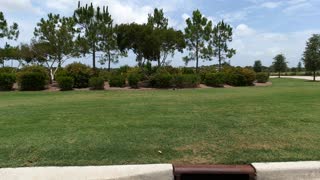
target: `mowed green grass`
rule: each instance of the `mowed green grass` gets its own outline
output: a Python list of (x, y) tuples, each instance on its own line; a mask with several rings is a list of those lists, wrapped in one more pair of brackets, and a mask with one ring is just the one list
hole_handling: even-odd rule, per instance
[(111, 91), (33, 92), (0, 92), (0, 167), (41, 166), (89, 165), (134, 164), (159, 163), (194, 164), (241, 164), (254, 162), (271, 161), (320, 160), (320, 83), (308, 82), (302, 80), (284, 79), (272, 79), (273, 86), (267, 87), (246, 87), (219, 89), (189, 89), (183, 90)]

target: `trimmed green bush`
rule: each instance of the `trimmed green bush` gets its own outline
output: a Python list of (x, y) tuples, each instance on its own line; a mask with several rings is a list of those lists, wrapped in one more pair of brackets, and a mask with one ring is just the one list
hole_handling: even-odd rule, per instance
[(168, 88), (172, 87), (173, 83), (172, 84), (173, 79), (173, 76), (167, 72), (163, 71), (158, 71), (157, 73), (151, 76), (150, 80), (150, 84), (152, 87), (159, 88)]
[(94, 77), (90, 78), (89, 82), (89, 86), (91, 90), (104, 90), (104, 79), (101, 77)]
[(245, 68), (237, 67), (238, 68), (230, 67), (223, 70), (226, 76), (226, 83), (232, 86), (249, 86), (253, 85), (253, 84), (256, 79), (256, 74), (253, 70)]
[(7, 91), (12, 90), (14, 84), (16, 80), (16, 78), (15, 74), (11, 73), (0, 73), (0, 90), (3, 91)]
[(185, 67), (181, 68), (181, 73), (184, 74), (195, 74), (195, 72), (193, 68), (188, 67)]
[(198, 75), (194, 74), (179, 74), (174, 77), (174, 83), (177, 88), (194, 88), (199, 86), (200, 82), (200, 77)]
[(133, 88), (138, 88), (138, 84), (141, 78), (140, 78), (141, 76), (137, 73), (130, 73), (128, 76), (128, 82), (130, 87)]
[(16, 72), (17, 69), (12, 67), (1, 67), (0, 69), (0, 73), (12, 73)]
[(74, 88), (85, 88), (89, 87), (89, 80), (91, 76), (93, 73), (92, 69), (88, 66), (80, 63), (75, 62), (75, 63), (70, 64), (66, 66), (65, 70), (67, 71), (67, 75), (73, 77), (74, 81)]
[(124, 75), (118, 74), (114, 73), (116, 74), (112, 74), (110, 77), (109, 82), (110, 87), (125, 87), (126, 83), (126, 80)]
[(19, 72), (17, 75), (18, 82), (20, 90), (25, 91), (31, 91), (44, 90), (46, 85), (47, 85), (48, 79), (47, 79), (48, 77), (44, 74), (40, 72), (34, 72), (27, 71), (23, 72)]
[(111, 77), (111, 72), (109, 72), (105, 70), (101, 70), (99, 73), (99, 77), (103, 78), (105, 82), (106, 81), (109, 81), (110, 75)]
[(268, 82), (269, 78), (269, 77), (268, 73), (262, 72), (256, 74), (256, 78), (258, 83), (264, 83)]
[(57, 79), (58, 85), (61, 90), (61, 91), (65, 91), (72, 90), (74, 85), (74, 81), (73, 77), (67, 76), (61, 76), (57, 77)]
[(205, 80), (204, 80), (206, 85), (208, 86), (217, 87), (223, 87), (226, 82), (226, 77), (224, 73), (220, 72), (216, 73), (210, 73), (205, 76)]

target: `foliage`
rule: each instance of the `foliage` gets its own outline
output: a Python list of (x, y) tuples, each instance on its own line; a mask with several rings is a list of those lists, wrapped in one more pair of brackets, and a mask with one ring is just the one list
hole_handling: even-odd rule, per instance
[(1, 73), (0, 71), (0, 91), (3, 91), (12, 90), (14, 84), (16, 80), (16, 75), (13, 73)]
[(129, 73), (128, 78), (128, 82), (130, 87), (133, 88), (138, 88), (138, 84), (141, 78), (141, 75), (135, 72), (131, 73)]
[(320, 34), (314, 34), (307, 42), (305, 50), (303, 54), (303, 58), (302, 59), (305, 65), (306, 70), (309, 71), (313, 72), (314, 81), (315, 81), (316, 71), (320, 70)]
[(114, 74), (111, 74), (109, 81), (110, 88), (111, 87), (125, 87), (126, 83), (126, 79), (124, 75), (116, 73), (112, 73)]
[(90, 67), (86, 65), (80, 63), (74, 62), (75, 63), (70, 64), (65, 67), (66, 72), (67, 70), (67, 75), (73, 77), (74, 81), (74, 88), (87, 88), (89, 85), (89, 80), (91, 76), (93, 73)]
[(13, 73), (17, 71), (17, 69), (12, 67), (3, 67), (1, 68), (0, 69), (0, 73)]
[(257, 60), (254, 62), (253, 69), (256, 73), (261, 72), (262, 72), (262, 64), (260, 60)]
[(198, 72), (199, 60), (200, 59), (206, 60), (210, 60), (213, 53), (213, 51), (212, 46), (208, 43), (207, 43), (209, 40), (212, 27), (212, 22), (207, 20), (207, 18), (203, 16), (199, 10), (195, 10), (193, 14), (192, 18), (188, 18), (186, 21), (187, 26), (185, 29), (185, 39), (187, 48), (189, 51), (189, 55), (183, 58), (183, 59), (187, 65), (190, 61), (196, 61), (196, 72)]
[(63, 91), (72, 90), (74, 85), (74, 81), (73, 77), (69, 76), (58, 76), (57, 79), (58, 84), (62, 92)]
[(278, 71), (278, 76), (280, 79), (280, 75), (282, 71), (283, 72), (286, 71), (287, 67), (287, 64), (285, 56), (282, 54), (278, 54), (278, 55), (274, 57), (273, 66), (274, 69), (277, 73)]
[(5, 38), (9, 39), (10, 40), (16, 40), (19, 36), (18, 24), (16, 23), (14, 23), (10, 26), (8, 26), (8, 24), (4, 16), (3, 12), (0, 11), (0, 39)]
[(233, 30), (231, 26), (223, 21), (221, 21), (215, 26), (214, 27), (212, 31), (211, 39), (210, 44), (211, 42), (214, 50), (213, 49), (213, 53), (214, 57), (218, 57), (219, 67), (219, 71), (221, 71), (222, 65), (222, 61), (225, 61), (226, 58), (231, 58), (235, 53), (236, 55), (236, 50), (228, 47), (228, 42), (232, 42), (232, 32)]
[(96, 52), (100, 50), (105, 51), (113, 50), (115, 48), (114, 43), (113, 45), (114, 40), (108, 38), (112, 37), (113, 38), (113, 33), (111, 29), (112, 25), (112, 20), (111, 16), (108, 11), (108, 7), (103, 6), (102, 11), (100, 7), (94, 8), (93, 4), (82, 6), (81, 7), (80, 0), (77, 8), (74, 13), (74, 19), (78, 26), (80, 30), (77, 43), (80, 52), (84, 54), (92, 54), (92, 65), (94, 70), (96, 67)]
[(90, 77), (89, 84), (90, 89), (95, 90), (103, 90), (104, 88), (104, 79), (101, 77), (92, 77), (91, 79)]
[(110, 76), (111, 74), (111, 72), (104, 70), (100, 70), (98, 76), (104, 79), (104, 81), (109, 81)]
[[(58, 14), (54, 14), (50, 13), (47, 19), (42, 18), (35, 29), (34, 33), (35, 37), (33, 44), (33, 52), (37, 52), (34, 54), (44, 60), (45, 65), (46, 64), (50, 71), (50, 76), (52, 81), (53, 81), (56, 71), (65, 61), (71, 57), (77, 56), (75, 49), (75, 35), (76, 31), (75, 26), (75, 22), (73, 18), (62, 17)], [(57, 62), (58, 68), (53, 67)]]
[(151, 87), (160, 88), (168, 88), (172, 87), (173, 76), (169, 73), (164, 70), (158, 70), (157, 72), (150, 77), (150, 83)]
[(31, 91), (44, 90), (46, 85), (47, 85), (48, 79), (43, 73), (34, 71), (22, 71), (17, 74), (17, 78), (20, 90), (25, 91)]
[(174, 76), (174, 83), (175, 87), (180, 88), (193, 88), (198, 87), (200, 83), (200, 79), (199, 75), (193, 74), (179, 74)]
[(195, 74), (194, 69), (192, 68), (186, 67), (182, 67), (180, 71), (181, 71), (182, 74)]
[(297, 66), (297, 72), (301, 72), (302, 70), (302, 63), (300, 61)]
[(256, 74), (253, 70), (246, 68), (236, 67), (238, 68), (230, 67), (229, 68), (225, 68), (224, 71), (226, 78), (226, 83), (232, 86), (249, 86), (253, 85), (253, 84), (256, 79)]
[(208, 86), (217, 87), (223, 87), (226, 82), (226, 78), (225, 74), (221, 72), (216, 72), (218, 73), (212, 73), (206, 74), (205, 79), (205, 81), (204, 79), (206, 85)]
[(268, 82), (269, 78), (269, 74), (264, 72), (260, 72), (256, 74), (256, 78), (258, 83), (264, 83)]

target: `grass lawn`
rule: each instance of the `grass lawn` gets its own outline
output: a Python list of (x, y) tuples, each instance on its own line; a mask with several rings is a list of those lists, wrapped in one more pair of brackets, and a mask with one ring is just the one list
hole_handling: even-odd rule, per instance
[(0, 167), (5, 167), (67, 165), (94, 165), (158, 163), (197, 164), (239, 164), (264, 161), (320, 160), (320, 83), (308, 82), (302, 80), (288, 79), (272, 79), (273, 87), (247, 87), (220, 89), (200, 89), (135, 91), (45, 92), (0, 92)]

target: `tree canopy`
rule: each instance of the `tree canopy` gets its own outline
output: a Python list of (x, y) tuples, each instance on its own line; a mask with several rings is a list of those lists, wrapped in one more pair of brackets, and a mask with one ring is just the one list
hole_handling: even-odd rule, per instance
[(211, 38), (211, 42), (214, 49), (213, 54), (214, 56), (218, 58), (219, 66), (219, 70), (221, 70), (221, 63), (223, 60), (224, 62), (226, 58), (231, 58), (235, 53), (236, 55), (236, 50), (228, 47), (228, 43), (232, 41), (232, 30), (233, 30), (231, 26), (223, 21), (222, 21), (217, 24), (217, 25), (213, 27)]
[(280, 79), (281, 73), (282, 72), (286, 71), (287, 67), (287, 64), (285, 56), (283, 54), (279, 54), (275, 56), (274, 59), (273, 63), (273, 67), (276, 72), (278, 72), (278, 76)]
[(303, 54), (302, 61), (304, 62), (306, 70), (309, 71), (313, 72), (313, 79), (315, 82), (316, 78), (316, 70), (317, 72), (320, 68), (320, 35), (318, 34), (314, 34), (308, 41), (306, 44), (306, 46), (305, 50)]
[(199, 63), (199, 59), (207, 60), (211, 60), (211, 56), (213, 55), (213, 51), (212, 47), (210, 43), (208, 43), (212, 29), (212, 22), (207, 20), (207, 18), (203, 16), (199, 10), (197, 10), (193, 12), (193, 16), (192, 17), (187, 19), (186, 22), (187, 26), (185, 29), (185, 39), (187, 48), (189, 51), (189, 55), (183, 58), (183, 59), (187, 65), (190, 61), (196, 61), (196, 71), (198, 72)]

